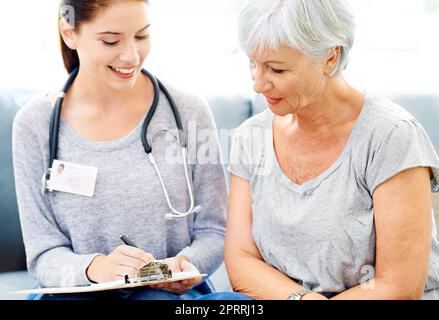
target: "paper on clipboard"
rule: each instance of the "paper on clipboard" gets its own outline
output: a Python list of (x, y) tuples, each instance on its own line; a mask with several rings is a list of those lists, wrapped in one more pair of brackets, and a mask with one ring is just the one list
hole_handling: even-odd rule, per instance
[(61, 287), (45, 288), (26, 290), (16, 291), (10, 293), (12, 294), (21, 294), (25, 295), (34, 294), (53, 294), (76, 293), (94, 292), (101, 291), (119, 289), (133, 288), (137, 287), (146, 286), (153, 284), (162, 283), (173, 282), (192, 279), (201, 278), (207, 276), (207, 274), (201, 274), (197, 271), (191, 271), (187, 272), (177, 272), (172, 274), (172, 278), (165, 280), (147, 282), (130, 284), (126, 284), (124, 280), (120, 280), (116, 281), (103, 283), (99, 284), (93, 284), (88, 286), (72, 287)]

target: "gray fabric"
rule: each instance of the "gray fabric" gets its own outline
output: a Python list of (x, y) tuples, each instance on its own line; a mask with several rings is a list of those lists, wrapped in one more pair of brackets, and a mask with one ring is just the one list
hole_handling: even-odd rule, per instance
[[(420, 122), (427, 133), (435, 148), (437, 153), (439, 150), (439, 132), (438, 128), (439, 114), (439, 95), (396, 95), (390, 99), (405, 109), (411, 114)], [(263, 95), (257, 93), (252, 100), (252, 109), (251, 116), (255, 115), (267, 109), (268, 107)]]
[(16, 202), (15, 188), (13, 174), (11, 133), (12, 135), (12, 123), (15, 115), (20, 106), (24, 103), (21, 101), (29, 97), (32, 92), (21, 90), (0, 90), (0, 187), (0, 258), (0, 272), (20, 270), (24, 270), (26, 266), (25, 261), (24, 248), (21, 233)]
[[(370, 276), (375, 264), (375, 234), (372, 195), (376, 187), (403, 170), (423, 166), (433, 168), (432, 190), (438, 191), (439, 159), (429, 139), (419, 122), (402, 108), (386, 99), (367, 96), (364, 106), (347, 143), (338, 160), (325, 172), (301, 185), (297, 185), (283, 174), (276, 159), (272, 142), (272, 123), (274, 115), (268, 110), (248, 120), (235, 132), (229, 170), (233, 174), (250, 181), (252, 190), (253, 224), (253, 237), (262, 257), (266, 262), (298, 282), (317, 292), (340, 292), (363, 283)], [(436, 238), (436, 228), (433, 222), (430, 270), (426, 290), (439, 288), (439, 244)]]
[[(48, 133), (51, 109), (47, 95), (31, 101), (16, 115), (13, 131), (13, 150), (17, 197), (29, 272), (44, 286), (77, 285), (86, 285), (90, 283), (85, 274), (86, 268), (97, 254), (108, 254), (121, 244), (119, 236), (124, 233), (135, 243), (158, 259), (179, 255), (187, 255), (200, 272), (211, 274), (223, 261), (223, 244), (225, 228), (226, 196), (227, 198), (224, 170), (220, 164), (219, 155), (216, 164), (201, 164), (194, 158), (203, 142), (189, 143), (190, 167), (196, 204), (202, 205), (203, 209), (196, 217), (190, 216), (183, 219), (166, 221), (163, 215), (169, 211), (155, 171), (147, 158), (140, 140), (142, 122), (128, 135), (117, 140), (106, 142), (92, 142), (81, 137), (63, 120), (60, 126), (58, 159), (99, 168), (95, 196), (90, 198), (60, 192), (50, 193), (43, 197), (40, 192), (41, 178), (48, 165)], [(148, 139), (169, 192), (172, 203), (177, 210), (184, 211), (189, 207), (189, 201), (182, 162), (168, 163), (169, 146), (174, 146), (173, 150), (178, 150), (174, 118), (165, 97), (161, 93), (159, 106), (148, 131)], [(212, 116), (205, 102), (197, 98), (169, 89), (179, 109), (186, 133), (189, 121), (199, 131), (204, 129), (216, 132)]]
[(396, 96), (393, 98), (391, 100), (405, 108), (408, 112), (414, 116), (422, 125), (426, 131), (434, 146), (437, 152), (439, 152), (439, 132), (438, 128), (439, 112), (439, 96), (430, 95), (408, 96), (402, 96)]

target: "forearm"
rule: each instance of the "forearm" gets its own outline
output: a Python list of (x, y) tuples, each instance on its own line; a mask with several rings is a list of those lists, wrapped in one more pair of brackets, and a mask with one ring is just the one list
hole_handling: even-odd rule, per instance
[[(276, 269), (270, 266), (261, 260), (251, 256), (239, 255), (241, 256), (234, 255), (226, 258), (226, 265), (232, 287), (235, 292), (239, 292), (247, 295), (259, 300), (285, 300), (293, 293), (305, 289), (293, 281), (285, 275)], [(304, 296), (302, 300), (326, 300), (325, 297), (317, 293), (311, 293)]]
[(41, 286), (46, 287), (73, 286), (79, 286), (88, 285), (91, 283), (86, 274), (87, 268), (98, 254), (82, 255), (75, 254), (67, 248), (56, 248), (45, 253), (36, 259), (31, 259), (29, 265), (29, 270), (35, 277)]
[(422, 294), (417, 293), (412, 290), (408, 289), (407, 290), (400, 288), (388, 281), (383, 280), (385, 279), (374, 278), (365, 283), (352, 288), (345, 291), (330, 299), (333, 300), (405, 300), (420, 299), (422, 296)]

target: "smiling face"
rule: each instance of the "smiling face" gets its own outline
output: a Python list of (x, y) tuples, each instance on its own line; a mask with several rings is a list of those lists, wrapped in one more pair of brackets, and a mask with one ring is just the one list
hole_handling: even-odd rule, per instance
[(320, 98), (326, 87), (328, 82), (327, 72), (331, 65), (326, 62), (317, 61), (291, 48), (283, 47), (277, 50), (266, 50), (261, 53), (255, 53), (250, 56), (250, 69), (255, 91), (265, 96), (268, 105), (272, 112), (280, 116), (291, 114), (298, 114), (302, 112), (309, 106), (315, 103)]
[(62, 22), (62, 32), (65, 43), (72, 49), (77, 51), (80, 62), (80, 70), (92, 78), (116, 90), (126, 89), (134, 86), (139, 75), (144, 61), (150, 51), (150, 36), (149, 31), (150, 27), (149, 10), (148, 4), (143, 1), (116, 1), (107, 8), (101, 9), (93, 20), (82, 23), (78, 30), (68, 30), (66, 23)]

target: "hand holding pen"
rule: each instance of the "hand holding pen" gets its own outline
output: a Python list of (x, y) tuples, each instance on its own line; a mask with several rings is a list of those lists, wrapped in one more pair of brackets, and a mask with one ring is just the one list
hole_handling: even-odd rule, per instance
[(86, 274), (90, 281), (97, 283), (108, 282), (124, 279), (125, 275), (132, 276), (138, 273), (139, 269), (152, 261), (156, 260), (152, 255), (137, 247), (124, 236), (124, 245), (118, 246), (112, 253), (107, 256), (97, 256), (91, 263), (87, 269)]
[[(167, 283), (155, 284), (151, 285), (152, 288), (159, 289), (178, 294), (183, 294), (188, 291), (192, 289), (194, 285), (198, 284), (203, 279), (193, 279)], [(164, 260), (160, 260), (161, 262), (166, 263), (172, 272), (184, 272), (197, 270), (195, 266), (189, 261), (188, 257), (184, 256), (177, 256), (172, 258), (168, 258)], [(134, 247), (138, 247), (123, 234), (120, 238), (126, 245)]]

